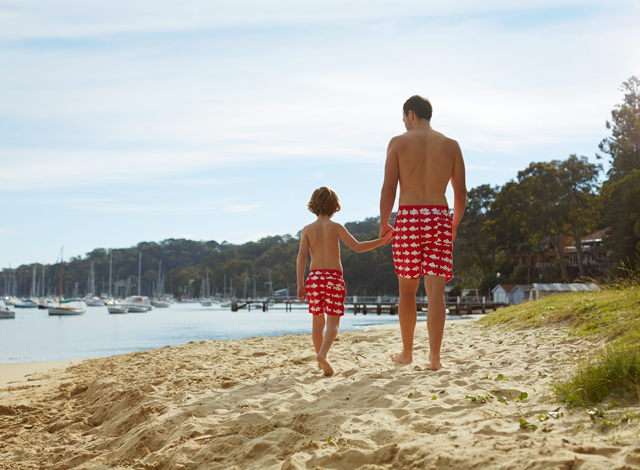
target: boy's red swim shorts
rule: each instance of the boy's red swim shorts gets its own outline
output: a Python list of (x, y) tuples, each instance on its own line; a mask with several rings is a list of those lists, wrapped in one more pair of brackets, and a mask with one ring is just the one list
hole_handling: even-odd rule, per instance
[(344, 302), (346, 294), (345, 285), (342, 272), (335, 270), (311, 270), (305, 284), (306, 294), (309, 304), (309, 312), (315, 315), (320, 315), (322, 314), (344, 316)]
[(422, 274), (426, 276), (443, 276), (448, 282), (452, 277), (452, 219), (449, 212), (449, 208), (445, 206), (400, 206), (395, 221), (393, 240), (393, 255), (395, 271), (399, 277), (416, 279)]

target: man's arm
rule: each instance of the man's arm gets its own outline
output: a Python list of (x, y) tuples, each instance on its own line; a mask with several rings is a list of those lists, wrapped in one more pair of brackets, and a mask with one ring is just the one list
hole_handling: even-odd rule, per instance
[(389, 143), (385, 165), (384, 179), (381, 192), (380, 205), (380, 238), (387, 232), (393, 229), (389, 224), (389, 220), (394, 206), (399, 176), (397, 148), (397, 137), (393, 137)]
[(466, 207), (467, 191), (466, 186), (465, 167), (464, 162), (459, 144), (454, 141), (454, 145), (455, 159), (452, 173), (451, 182), (452, 188), (454, 192), (454, 204), (453, 227), (453, 240), (455, 240), (458, 226), (464, 213)]
[(303, 302), (305, 301), (306, 291), (304, 283), (304, 274), (306, 266), (306, 262), (309, 245), (307, 236), (305, 230), (303, 229), (300, 239), (300, 243), (299, 252), (297, 258), (297, 296), (300, 301)]
[(347, 230), (344, 226), (338, 224), (338, 236), (348, 247), (359, 253), (365, 252), (387, 243), (390, 241), (393, 233), (393, 229), (387, 231), (385, 235), (377, 239), (362, 242), (358, 242)]

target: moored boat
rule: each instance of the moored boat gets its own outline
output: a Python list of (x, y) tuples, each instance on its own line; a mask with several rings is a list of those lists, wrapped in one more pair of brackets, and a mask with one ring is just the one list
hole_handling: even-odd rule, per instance
[(140, 313), (144, 312), (149, 311), (153, 308), (148, 297), (144, 296), (128, 296), (125, 300), (121, 302), (121, 305), (126, 305), (128, 308), (130, 313)]
[(55, 306), (48, 307), (48, 315), (80, 315), (85, 313), (86, 309), (86, 305), (84, 301), (80, 299), (70, 299), (61, 301)]
[(60, 273), (59, 296), (57, 305), (55, 305), (48, 307), (48, 315), (80, 315), (85, 313), (86, 309), (86, 305), (84, 301), (80, 299), (72, 299), (62, 300), (62, 290), (63, 268), (63, 247), (60, 253)]
[(129, 310), (127, 306), (126, 305), (116, 304), (117, 305), (109, 306), (107, 311), (111, 314), (124, 314), (129, 312)]
[(4, 301), (0, 300), (0, 319), (14, 319), (15, 317), (15, 311), (9, 310)]
[(29, 298), (23, 298), (18, 302), (14, 304), (15, 309), (16, 308), (36, 308), (38, 304), (33, 299)]

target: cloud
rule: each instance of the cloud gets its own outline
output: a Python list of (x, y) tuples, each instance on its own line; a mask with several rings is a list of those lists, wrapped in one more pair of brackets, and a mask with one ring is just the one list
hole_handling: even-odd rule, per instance
[(224, 212), (237, 213), (241, 213), (250, 211), (259, 206), (256, 205), (248, 204), (244, 205), (240, 205), (228, 206), (223, 209)]

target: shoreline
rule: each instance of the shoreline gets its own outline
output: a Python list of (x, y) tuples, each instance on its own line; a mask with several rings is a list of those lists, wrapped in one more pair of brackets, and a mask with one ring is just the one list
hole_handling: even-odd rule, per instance
[[(69, 365), (74, 365), (85, 360), (109, 358), (133, 353), (141, 351), (151, 351), (167, 347), (172, 347), (181, 346), (190, 342), (173, 345), (167, 345), (141, 350), (136, 350), (103, 356), (52, 360), (0, 363), (0, 389), (8, 386), (16, 377), (20, 378), (24, 378), (29, 374), (48, 372), (51, 367), (64, 367), (66, 362)], [(339, 335), (350, 332), (364, 332), (374, 330), (395, 329), (399, 329), (399, 323), (389, 323), (368, 325), (354, 329), (339, 331)], [(485, 316), (480, 314), (473, 314), (471, 315), (446, 319), (444, 323), (464, 321), (476, 321)], [(275, 338), (290, 335), (288, 332), (282, 335), (270, 336), (256, 336), (247, 338), (235, 339), (212, 339), (206, 341), (221, 341), (219, 342), (250, 340), (254, 338)], [(417, 320), (418, 324), (426, 322), (426, 315), (418, 315)], [(303, 333), (297, 333), (294, 335), (308, 335), (311, 331)], [(4, 378), (9, 376), (11, 373), (11, 378)]]

